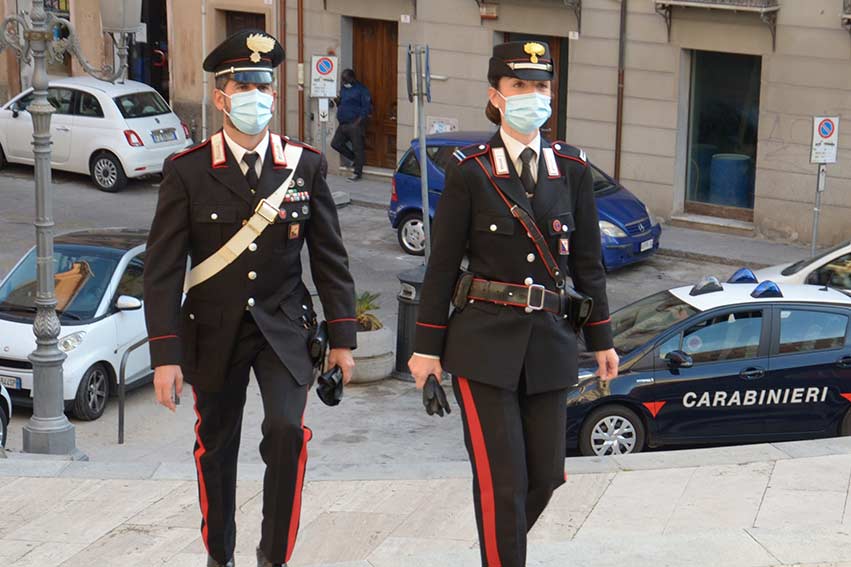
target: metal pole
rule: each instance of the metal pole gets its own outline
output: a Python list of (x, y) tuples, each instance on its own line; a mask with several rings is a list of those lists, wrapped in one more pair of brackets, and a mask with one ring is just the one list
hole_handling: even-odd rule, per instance
[(55, 309), (53, 253), (54, 249), (54, 230), (51, 167), (51, 142), (50, 125), (53, 108), (48, 99), (48, 78), (46, 70), (46, 53), (52, 32), (48, 27), (43, 0), (33, 0), (30, 16), (33, 28), (27, 33), (34, 62), (32, 85), (34, 89), (34, 99), (28, 110), (32, 116), (35, 163), (36, 216), (35, 222), (37, 245), (37, 292), (35, 301), (37, 312), (33, 326), (38, 348), (28, 357), (33, 365), (33, 415), (23, 429), (23, 451), (30, 453), (59, 454), (68, 455), (78, 453), (75, 443), (75, 429), (64, 414), (64, 400), (62, 366), (66, 356), (58, 347), (58, 338), (61, 328)]
[(826, 164), (821, 163), (819, 166), (817, 182), (816, 203), (814, 209), (813, 231), (812, 235), (811, 256), (815, 256), (816, 252), (818, 239), (819, 222), (822, 194), (825, 188)]
[(421, 190), (425, 247), (424, 261), (427, 266), (431, 253), (430, 232), (431, 234), (428, 182), (428, 161), (426, 147), (425, 94), (424, 62), (425, 50), (424, 46), (418, 46), (416, 50), (417, 98), (418, 103), (417, 112), (420, 153), (419, 157), (421, 177)]

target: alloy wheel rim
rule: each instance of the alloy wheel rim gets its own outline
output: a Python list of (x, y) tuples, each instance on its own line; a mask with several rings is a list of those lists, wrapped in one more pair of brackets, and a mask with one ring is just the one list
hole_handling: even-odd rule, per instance
[(95, 370), (90, 377), (87, 385), (86, 400), (88, 406), (91, 411), (95, 413), (101, 413), (106, 401), (107, 387), (106, 374), (101, 370)]
[(413, 251), (419, 252), (423, 250), (425, 238), (423, 221), (415, 219), (405, 223), (402, 229), (403, 231), (403, 240), (408, 248)]
[(116, 184), (118, 174), (116, 166), (111, 160), (104, 158), (97, 160), (95, 167), (95, 176), (100, 186), (109, 188)]
[(627, 419), (621, 416), (608, 416), (598, 421), (592, 430), (591, 437), (591, 446), (596, 456), (618, 455), (632, 453), (636, 444), (636, 433), (634, 425)]

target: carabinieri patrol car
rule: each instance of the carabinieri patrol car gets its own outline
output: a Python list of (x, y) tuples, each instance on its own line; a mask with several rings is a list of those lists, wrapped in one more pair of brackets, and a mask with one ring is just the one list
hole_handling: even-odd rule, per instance
[(621, 375), (606, 384), (592, 375), (593, 356), (582, 355), (579, 383), (568, 396), (567, 447), (578, 448), (582, 454), (599, 456), (640, 452), (646, 447), (682, 444), (718, 444), (789, 440), (851, 434), (851, 296), (833, 287), (806, 285), (778, 285), (770, 281), (758, 282), (750, 270), (742, 269), (723, 285), (714, 277), (706, 278), (696, 285), (671, 289), (646, 297), (612, 314), (614, 345), (621, 359)]

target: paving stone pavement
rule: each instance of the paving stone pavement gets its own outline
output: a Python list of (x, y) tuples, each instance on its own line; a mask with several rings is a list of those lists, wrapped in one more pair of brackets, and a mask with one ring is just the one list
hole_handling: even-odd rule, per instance
[[(851, 438), (837, 438), (814, 441), (652, 453), (607, 459), (570, 458), (566, 462), (568, 479), (530, 534), (528, 567), (775, 567), (851, 567), (851, 510), (848, 505), (851, 482)], [(0, 463), (0, 565), (12, 567), (110, 567), (115, 566), (202, 567), (206, 554), (200, 537), (197, 492), (192, 469), (173, 462), (145, 468), (133, 463), (82, 463), (12, 455)], [(298, 547), (290, 567), (478, 567), (479, 559), (468, 468), (459, 463), (442, 472), (420, 466), (392, 470), (315, 467), (308, 472)], [(241, 468), (237, 499), (237, 565), (252, 565), (262, 503), (261, 467)]]

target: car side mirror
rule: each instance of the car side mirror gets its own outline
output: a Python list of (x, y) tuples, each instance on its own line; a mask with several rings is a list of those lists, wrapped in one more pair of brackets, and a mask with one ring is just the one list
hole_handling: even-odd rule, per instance
[(10, 108), (13, 118), (17, 119), (20, 115), (20, 110), (16, 102)]
[(694, 363), (692, 357), (680, 350), (675, 350), (666, 354), (665, 359), (671, 369), (689, 368), (693, 367)]
[(117, 310), (122, 311), (132, 311), (141, 309), (143, 305), (142, 301), (137, 298), (131, 296), (125, 295), (121, 295), (116, 301), (115, 306)]

